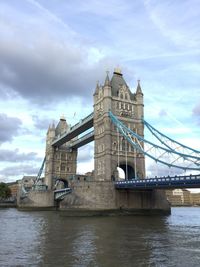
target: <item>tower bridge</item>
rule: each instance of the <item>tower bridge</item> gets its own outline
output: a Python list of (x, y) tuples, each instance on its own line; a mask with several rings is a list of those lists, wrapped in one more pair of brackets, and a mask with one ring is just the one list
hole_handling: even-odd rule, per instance
[[(70, 128), (66, 121), (62, 116), (57, 126), (53, 124), (49, 126), (47, 133), (45, 159), (37, 177), (35, 189), (41, 180), (40, 176), (45, 165), (45, 175), (44, 179), (45, 191), (32, 190), (27, 197), (31, 201), (27, 202), (20, 201), (21, 207), (31, 205), (36, 207), (40, 206), (44, 207), (55, 206), (55, 199), (60, 210), (67, 210), (70, 214), (79, 211), (107, 212), (150, 213), (170, 213), (170, 208), (163, 190), (167, 188), (200, 187), (200, 176), (167, 177), (147, 179), (145, 169), (145, 157), (149, 157), (156, 162), (166, 165), (170, 168), (182, 169), (183, 171), (190, 170), (199, 170), (200, 160), (200, 152), (179, 143), (169, 138), (157, 130), (144, 120), (144, 111), (143, 94), (139, 80), (134, 94), (132, 93), (123, 76), (119, 69), (115, 69), (112, 78), (107, 74), (103, 85), (97, 84), (93, 95), (94, 103), (94, 111), (75, 125)], [(82, 179), (76, 175), (77, 163), (77, 154), (78, 148), (94, 140), (94, 171), (89, 177)], [(155, 143), (144, 138), (144, 125), (158, 141)], [(122, 168), (125, 174), (125, 179), (121, 180), (118, 172), (118, 168)], [(66, 181), (67, 186), (64, 188), (57, 187), (59, 181)]]

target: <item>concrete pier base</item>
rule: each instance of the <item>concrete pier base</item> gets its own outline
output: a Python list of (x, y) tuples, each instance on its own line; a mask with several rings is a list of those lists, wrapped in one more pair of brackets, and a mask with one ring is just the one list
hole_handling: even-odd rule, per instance
[(44, 192), (40, 191), (30, 191), (25, 198), (18, 198), (17, 207), (22, 210), (48, 210), (57, 209), (67, 216), (102, 216), (100, 215), (109, 216), (134, 215), (144, 215), (163, 214), (168, 215), (171, 211), (169, 203), (166, 198), (164, 190), (147, 190), (143, 191), (137, 190), (116, 190), (113, 182), (109, 181), (72, 181), (69, 185), (73, 192), (67, 195), (66, 195), (64, 199), (58, 202), (54, 202), (54, 193), (50, 190)]
[(17, 207), (22, 210), (47, 210), (54, 209), (55, 206), (54, 201), (54, 195), (53, 191), (49, 190), (45, 191), (30, 191), (27, 195), (26, 197), (22, 198), (18, 197), (17, 202)]
[(113, 182), (104, 181), (98, 182), (88, 182), (75, 182), (71, 184), (72, 193), (67, 195), (59, 204), (59, 211), (66, 211), (65, 215), (73, 216), (100, 215), (136, 215), (142, 214), (146, 215), (157, 214), (170, 214), (171, 211), (169, 203), (166, 198), (164, 190), (150, 190), (146, 191), (132, 190), (116, 190), (114, 186)]

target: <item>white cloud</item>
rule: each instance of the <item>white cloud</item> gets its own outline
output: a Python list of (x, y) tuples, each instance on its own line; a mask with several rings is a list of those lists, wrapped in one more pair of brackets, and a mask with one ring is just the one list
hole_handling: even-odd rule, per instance
[(177, 4), (168, 0), (164, 2), (160, 2), (153, 0), (145, 0), (144, 3), (150, 17), (155, 25), (160, 31), (161, 33), (181, 48), (195, 48), (199, 49), (200, 38), (198, 33), (200, 29), (200, 25), (198, 20), (196, 19), (200, 14), (199, 5), (198, 1), (194, 0), (189, 0), (191, 1), (185, 0), (181, 1), (181, 4)]

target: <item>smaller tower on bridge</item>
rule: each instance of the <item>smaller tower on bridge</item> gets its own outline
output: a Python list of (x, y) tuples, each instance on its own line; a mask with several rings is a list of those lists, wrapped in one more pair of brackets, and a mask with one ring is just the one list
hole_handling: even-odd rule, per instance
[(47, 132), (46, 143), (46, 153), (45, 176), (45, 184), (48, 186), (49, 190), (53, 188), (57, 179), (68, 180), (71, 175), (76, 174), (77, 162), (77, 149), (70, 149), (68, 148), (69, 144), (69, 142), (66, 143), (58, 147), (52, 146), (52, 142), (63, 134), (69, 130), (69, 127), (64, 116), (61, 116), (60, 120), (57, 126), (55, 128), (54, 122), (53, 124), (49, 126), (49, 128)]
[(137, 85), (136, 92), (132, 93), (129, 87), (124, 79), (120, 69), (116, 68), (110, 81), (108, 73), (107, 73), (104, 84), (102, 85), (97, 84), (94, 96), (94, 122), (95, 150), (94, 154), (95, 160), (95, 180), (100, 181), (108, 181), (117, 179), (118, 174), (117, 167), (118, 167), (124, 170), (126, 179), (143, 178), (145, 177), (145, 162), (144, 155), (135, 150), (131, 146), (118, 132), (116, 128), (111, 121), (108, 114), (110, 111), (129, 128), (141, 136), (144, 136), (144, 126), (141, 119), (143, 118), (144, 112), (143, 95), (139, 79)]

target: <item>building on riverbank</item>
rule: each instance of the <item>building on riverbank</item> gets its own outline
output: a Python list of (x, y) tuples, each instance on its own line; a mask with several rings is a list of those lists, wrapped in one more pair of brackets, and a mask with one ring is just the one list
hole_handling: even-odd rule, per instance
[(186, 189), (176, 189), (172, 190), (166, 190), (166, 195), (168, 200), (171, 204), (173, 206), (194, 206), (199, 205), (200, 207), (200, 193), (193, 193)]
[(14, 182), (11, 182), (7, 183), (7, 186), (10, 188), (11, 192), (11, 196), (16, 198), (17, 196), (19, 185), (18, 180)]

